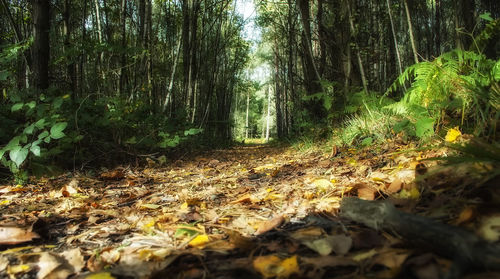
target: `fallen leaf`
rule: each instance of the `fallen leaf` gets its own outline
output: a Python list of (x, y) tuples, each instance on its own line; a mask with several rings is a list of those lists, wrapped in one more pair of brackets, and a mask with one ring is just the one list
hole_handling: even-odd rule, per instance
[(25, 273), (31, 270), (31, 267), (28, 265), (24, 264), (21, 264), (17, 265), (12, 265), (7, 267), (7, 272), (10, 276), (14, 278), (20, 273)]
[(36, 276), (40, 279), (46, 279), (65, 279), (75, 272), (74, 271), (73, 267), (68, 264), (65, 259), (60, 256), (53, 253), (47, 252), (42, 252), (38, 264), (39, 270)]
[(100, 178), (104, 180), (120, 180), (124, 178), (125, 176), (125, 174), (123, 170), (119, 169), (111, 171), (102, 173), (101, 172)]
[(360, 199), (369, 200), (374, 200), (378, 191), (373, 187), (367, 184), (363, 183), (358, 183), (353, 186), (353, 189), (356, 189), (357, 193), (357, 195)]
[(454, 142), (462, 135), (460, 131), (457, 125), (457, 127), (453, 128), (448, 130), (446, 135), (445, 137), (445, 141), (448, 142), (452, 143)]
[(39, 238), (39, 235), (34, 232), (33, 232), (23, 229), (15, 227), (0, 227), (0, 245), (10, 245), (17, 244), (30, 241), (34, 239), (35, 238)]
[(385, 192), (388, 194), (391, 194), (399, 192), (403, 187), (403, 183), (401, 179), (399, 178), (397, 178), (387, 187)]
[(494, 242), (498, 241), (500, 238), (500, 215), (493, 215), (491, 216), (483, 217), (479, 226), (478, 233), (481, 236), (485, 239), (489, 241)]
[(457, 225), (464, 224), (462, 223), (467, 223), (471, 221), (476, 217), (477, 213), (475, 209), (475, 207), (469, 206), (467, 206), (461, 211), (458, 217), (455, 221), (454, 223)]
[(375, 249), (371, 249), (371, 250), (364, 252), (362, 252), (352, 257), (353, 260), (359, 262), (372, 257), (377, 254), (377, 251)]
[(285, 220), (284, 216), (283, 215), (279, 215), (270, 220), (260, 223), (257, 229), (256, 234), (259, 235), (269, 231), (281, 225)]
[(268, 255), (266, 256), (259, 256), (254, 259), (253, 264), (254, 269), (258, 271), (265, 278), (277, 277), (278, 278), (288, 278), (291, 274), (300, 272), (297, 261), (297, 256), (293, 256), (289, 258), (282, 260), (278, 256), (274, 255)]
[(87, 276), (82, 277), (82, 279), (114, 279), (117, 277), (112, 276), (111, 273), (107, 272), (97, 272), (99, 273), (94, 273), (86, 275)]
[(400, 268), (404, 262), (408, 257), (410, 254), (410, 252), (405, 250), (393, 249), (395, 250), (391, 250), (380, 252), (374, 257), (374, 263), (376, 263), (384, 266), (388, 268), (393, 269)]
[(62, 255), (72, 267), (75, 272), (80, 272), (83, 268), (85, 265), (85, 261), (80, 249), (81, 248), (73, 248), (75, 249), (68, 250), (61, 253), (61, 257)]
[(200, 248), (206, 245), (210, 240), (208, 236), (209, 235), (203, 234), (202, 235), (198, 235), (188, 243), (189, 246), (194, 247)]
[(317, 179), (312, 182), (312, 185), (318, 189), (319, 191), (324, 192), (328, 191), (329, 190), (333, 187), (333, 185), (329, 180), (325, 179)]

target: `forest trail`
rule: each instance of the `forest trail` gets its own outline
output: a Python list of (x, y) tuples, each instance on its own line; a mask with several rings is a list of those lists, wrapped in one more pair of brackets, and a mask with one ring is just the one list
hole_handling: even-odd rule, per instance
[[(460, 217), (460, 212), (468, 209), (464, 201), (455, 200), (453, 204), (447, 204), (453, 197), (452, 193), (438, 197), (420, 188), (412, 181), (424, 167), (420, 160), (427, 156), (443, 155), (446, 150), (427, 152), (396, 152), (411, 147), (389, 142), (382, 147), (359, 149), (342, 149), (333, 157), (325, 151), (300, 151), (292, 148), (267, 145), (248, 145), (206, 152), (169, 162), (150, 159), (147, 168), (123, 167), (94, 174), (70, 174), (51, 179), (40, 179), (24, 186), (1, 186), (2, 227), (9, 226), (13, 229), (0, 231), (0, 239), (4, 251), (0, 253), (0, 275), (27, 278), (66, 278), (71, 274), (78, 274), (82, 278), (217, 278), (285, 278), (297, 273), (302, 278), (319, 278), (331, 276), (358, 278), (363, 275), (387, 276), (408, 270), (430, 276), (443, 275), (453, 263), (429, 251), (415, 251), (397, 236), (377, 231), (337, 217), (342, 197), (355, 196), (368, 200), (392, 197), (392, 202), (405, 211), (439, 216), (443, 220), (457, 224), (469, 223), (474, 217)], [(447, 176), (446, 183), (461, 184), (453, 189), (438, 182), (426, 181), (440, 185), (440, 191), (462, 191), (467, 183), (463, 178), (471, 175), (463, 173), (459, 176)]]

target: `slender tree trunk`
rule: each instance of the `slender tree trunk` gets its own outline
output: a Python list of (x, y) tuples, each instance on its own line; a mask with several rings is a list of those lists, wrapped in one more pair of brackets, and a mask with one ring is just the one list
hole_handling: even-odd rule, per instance
[[(99, 44), (103, 44), (103, 38), (101, 21), (100, 8), (99, 0), (94, 0), (95, 9), (96, 25), (98, 37)], [(98, 55), (99, 59), (98, 60), (98, 71), (100, 74), (102, 79), (105, 80), (104, 63), (104, 54), (101, 50)]]
[[(418, 63), (418, 55), (415, 43), (412, 29), (413, 29), (411, 21), (411, 19), (408, 4), (408, 0), (404, 0), (404, 3), (405, 9), (408, 25), (410, 39), (413, 52), (414, 59), (415, 63)], [(440, 2), (438, 1), (440, 0), (436, 0), (436, 3)]]
[[(172, 91), (173, 91), (173, 87), (175, 76), (178, 60), (178, 59), (180, 55), (181, 44), (182, 40), (178, 39), (176, 50), (177, 48), (177, 50), (175, 54), (173, 63), (171, 71), (170, 79), (167, 91), (167, 94), (164, 103), (163, 108), (164, 112), (171, 101)], [(180, 37), (179, 35), (178, 38)]]
[[(362, 82), (363, 88), (366, 93), (368, 93), (368, 87), (366, 78), (362, 61), (360, 53), (359, 48), (357, 47), (356, 52), (359, 68)], [(349, 3), (350, 0), (347, 0), (348, 15), (351, 33), (351, 38), (352, 36), (354, 41), (355, 30), (351, 10)], [(356, 46), (358, 45), (355, 41)]]
[(125, 95), (124, 94), (126, 78), (125, 77), (126, 69), (125, 69), (127, 62), (126, 52), (125, 51), (127, 43), (126, 32), (126, 21), (127, 15), (126, 17), (127, 9), (127, 0), (121, 0), (120, 16), (121, 30), (121, 40), (122, 52), (120, 56), (119, 81), (119, 87), (118, 92), (120, 96), (124, 97)]
[(314, 56), (313, 58), (311, 39), (310, 16), (310, 11), (309, 0), (298, 0), (299, 9), (303, 28), (302, 45), (303, 43), (303, 54), (305, 69), (305, 75), (308, 84), (307, 89), (308, 93), (312, 94), (324, 91), (320, 82), (321, 78), (317, 68), (314, 62)]
[(435, 47), (436, 55), (440, 55), (441, 51), (441, 31), (440, 33), (441, 27), (441, 0), (436, 0), (436, 4), (435, 21), (434, 35)]
[[(72, 0), (65, 0), (64, 5), (64, 27), (63, 25), (65, 39), (64, 40), (64, 52), (67, 52), (71, 47), (71, 37), (73, 26), (71, 21), (71, 17), (70, 8), (72, 5)], [(74, 102), (76, 98), (77, 87), (76, 66), (72, 56), (68, 62), (67, 69), (67, 77), (72, 96)]]
[(389, 0), (386, 0), (387, 7), (389, 18), (390, 20), (392, 33), (393, 35), (395, 50), (398, 65), (399, 73), (402, 74), (402, 65), (398, 47), (397, 36), (395, 29)]
[(248, 90), (247, 94), (246, 109), (246, 114), (245, 131), (245, 138), (246, 140), (249, 136), (249, 115), (250, 97), (250, 93)]
[(268, 88), (267, 93), (268, 93), (267, 103), (267, 107), (266, 126), (266, 135), (265, 137), (266, 143), (269, 142), (270, 129), (271, 111), (271, 85), (269, 85)]
[(49, 70), (50, 46), (49, 32), (50, 32), (50, 0), (32, 0), (33, 8), (34, 36), (34, 40), (32, 49), (33, 65), (33, 72), (34, 86), (38, 91), (47, 89), (49, 86)]

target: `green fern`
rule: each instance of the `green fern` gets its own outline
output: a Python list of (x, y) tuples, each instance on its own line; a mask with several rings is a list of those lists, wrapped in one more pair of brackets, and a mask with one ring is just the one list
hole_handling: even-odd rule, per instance
[(410, 87), (399, 102), (384, 107), (396, 114), (407, 116), (414, 123), (423, 117), (435, 119), (438, 123), (444, 113), (454, 116), (461, 115), (462, 124), (467, 119), (474, 126), (482, 125), (481, 129), (475, 132), (480, 133), (484, 132), (489, 119), (498, 112), (499, 96), (498, 83), (495, 79), (494, 69), (499, 62), (488, 59), (483, 55), (470, 51), (454, 50), (443, 54), (432, 61), (426, 61), (408, 67), (388, 89), (386, 94), (405, 87), (409, 83)]

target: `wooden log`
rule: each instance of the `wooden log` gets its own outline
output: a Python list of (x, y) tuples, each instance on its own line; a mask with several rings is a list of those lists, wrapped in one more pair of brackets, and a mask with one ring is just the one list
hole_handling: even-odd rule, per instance
[(396, 209), (392, 204), (387, 201), (367, 201), (352, 197), (345, 197), (341, 203), (340, 212), (340, 216), (354, 221), (376, 230), (383, 230), (396, 233), (411, 243), (453, 260), (454, 266), (447, 277), (452, 278), (459, 277), (461, 273), (470, 268), (489, 270), (500, 270), (500, 245), (488, 242), (473, 233), (458, 227), (445, 224), (439, 222), (422, 216), (406, 213)]

